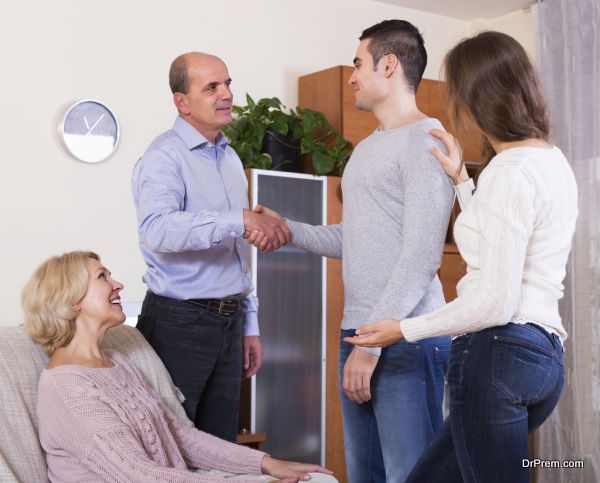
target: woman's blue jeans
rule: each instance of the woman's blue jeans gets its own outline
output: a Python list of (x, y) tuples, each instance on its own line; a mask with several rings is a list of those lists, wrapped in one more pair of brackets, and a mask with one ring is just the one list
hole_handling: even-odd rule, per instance
[(452, 342), (448, 374), (450, 414), (432, 443), (411, 472), (406, 482), (414, 483), (437, 482), (525, 483), (529, 481), (529, 469), (523, 465), (523, 460), (529, 458), (528, 433), (538, 428), (549, 415), (558, 402), (564, 381), (563, 350), (558, 337), (550, 334), (536, 324), (507, 324), (459, 337)]

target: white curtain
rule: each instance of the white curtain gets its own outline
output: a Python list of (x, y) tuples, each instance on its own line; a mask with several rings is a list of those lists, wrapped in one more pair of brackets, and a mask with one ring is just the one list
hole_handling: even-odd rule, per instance
[(565, 349), (565, 384), (559, 405), (536, 435), (536, 451), (538, 459), (562, 461), (569, 460), (584, 460), (584, 469), (551, 468), (537, 470), (538, 482), (593, 483), (600, 482), (600, 0), (544, 0), (537, 5), (540, 65), (543, 82), (551, 110), (553, 131), (552, 141), (562, 149), (573, 167), (578, 183), (580, 213), (565, 285), (565, 296), (561, 305), (562, 318), (569, 334)]

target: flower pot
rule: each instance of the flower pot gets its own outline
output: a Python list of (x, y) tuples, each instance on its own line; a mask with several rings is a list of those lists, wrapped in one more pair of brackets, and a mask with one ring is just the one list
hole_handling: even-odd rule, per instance
[(293, 139), (292, 133), (289, 133), (285, 136), (269, 129), (265, 134), (262, 145), (262, 152), (270, 155), (272, 159), (272, 164), (270, 169), (275, 170), (291, 172), (300, 172), (300, 142)]

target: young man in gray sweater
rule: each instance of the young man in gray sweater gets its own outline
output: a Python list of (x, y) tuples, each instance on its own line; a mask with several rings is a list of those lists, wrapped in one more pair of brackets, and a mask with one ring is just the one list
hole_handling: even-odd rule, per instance
[[(452, 183), (430, 151), (433, 146), (444, 147), (428, 133), (433, 128), (443, 128), (438, 120), (429, 118), (416, 107), (415, 94), (427, 61), (422, 35), (407, 21), (392, 20), (382, 22), (364, 31), (354, 59), (355, 70), (348, 82), (355, 90), (356, 108), (373, 112), (380, 123), (380, 128), (356, 146), (343, 175), (343, 221), (340, 225), (313, 226), (288, 220), (293, 243), (314, 253), (329, 257), (342, 257), (345, 303), (341, 334), (339, 364), (346, 461), (350, 483), (384, 482), (402, 483), (441, 424), (444, 381), (451, 339), (443, 337), (421, 341), (415, 344), (404, 341), (381, 350), (357, 348), (343, 341), (343, 337), (354, 335), (355, 329), (387, 317), (402, 319), (435, 310), (444, 304), (441, 284), (436, 274), (441, 262), (444, 241), (454, 197)], [(270, 248), (255, 232), (248, 240), (261, 248)]]

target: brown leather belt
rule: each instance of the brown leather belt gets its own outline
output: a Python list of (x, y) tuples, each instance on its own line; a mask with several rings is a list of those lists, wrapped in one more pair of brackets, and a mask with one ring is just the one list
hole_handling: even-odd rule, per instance
[(189, 299), (185, 302), (205, 308), (211, 311), (220, 315), (229, 316), (234, 315), (238, 310), (240, 306), (240, 299)]

